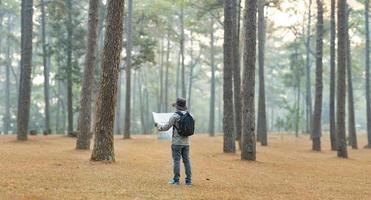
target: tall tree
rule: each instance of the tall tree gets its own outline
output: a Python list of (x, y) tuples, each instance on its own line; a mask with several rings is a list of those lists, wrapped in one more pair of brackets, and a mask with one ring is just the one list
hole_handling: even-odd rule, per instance
[[(10, 15), (9, 14), (8, 19), (7, 30), (8, 32), (6, 50), (6, 65), (5, 74), (6, 78), (5, 82), (5, 107), (4, 126), (4, 134), (8, 134), (9, 133), (10, 125), (10, 80), (11, 60), (11, 55), (10, 46), (11, 48), (10, 41), (10, 37), (12, 29), (12, 19)], [(0, 23), (1, 25), (1, 21), (0, 19)]]
[(31, 89), (32, 85), (31, 77), (32, 69), (32, 48), (33, 16), (33, 0), (22, 0), (21, 11), (21, 66), (20, 83), (18, 103), (17, 126), (17, 140), (27, 140), (28, 123), (29, 121)]
[(186, 90), (185, 73), (185, 54), (184, 49), (185, 43), (184, 24), (184, 4), (185, 4), (184, 0), (181, 0), (181, 4), (180, 21), (181, 28), (180, 45), (181, 64), (181, 93), (183, 98), (186, 98)]
[(67, 14), (68, 14), (66, 22), (67, 40), (67, 65), (66, 69), (67, 79), (67, 105), (68, 131), (68, 135), (72, 136), (73, 128), (73, 94), (72, 89), (73, 85), (72, 76), (72, 67), (73, 69), (72, 62), (72, 39), (73, 33), (72, 12), (72, 4), (71, 0), (65, 0), (66, 5), (67, 9)]
[(127, 29), (127, 35), (126, 56), (126, 64), (125, 68), (126, 74), (126, 91), (125, 110), (125, 114), (124, 133), (124, 139), (128, 139), (132, 136), (130, 136), (131, 126), (131, 61), (132, 41), (132, 15), (133, 9), (132, 0), (128, 0), (128, 8)]
[(337, 153), (338, 157), (346, 158), (348, 157), (346, 140), (345, 129), (345, 103), (346, 87), (345, 83), (346, 77), (346, 49), (347, 45), (346, 36), (347, 31), (346, 22), (346, 16), (347, 18), (346, 9), (346, 0), (338, 0), (338, 4), (337, 18), (338, 23), (337, 27), (338, 35), (338, 56), (337, 61), (338, 59), (337, 82), (337, 118), (336, 122), (337, 126), (336, 128), (337, 134)]
[(142, 133), (147, 134), (150, 132), (147, 129), (147, 124), (145, 118), (147, 112), (145, 108), (143, 94), (143, 82), (142, 71), (139, 71), (140, 74), (138, 78), (139, 86), (139, 99), (140, 107), (139, 105), (140, 111), (140, 118), (142, 129)]
[(110, 162), (115, 161), (113, 129), (114, 115), (117, 96), (117, 83), (119, 71), (120, 60), (120, 56), (122, 48), (124, 7), (124, 0), (108, 0), (107, 11), (105, 39), (103, 53), (101, 82), (99, 92), (99, 98), (97, 108), (97, 118), (95, 126), (95, 142), (91, 158), (94, 161), (108, 161)]
[(168, 99), (169, 81), (169, 77), (170, 59), (170, 27), (168, 27), (167, 36), (167, 46), (166, 59), (166, 63), (165, 80), (165, 86), (164, 103), (164, 111), (165, 113), (168, 112), (169, 102), (168, 104)]
[(267, 129), (266, 110), (265, 91), (264, 68), (264, 62), (265, 40), (265, 16), (264, 14), (265, 0), (259, 0), (258, 3), (258, 50), (259, 72), (259, 98), (258, 109), (257, 132), (257, 136), (262, 145), (265, 146), (267, 145)]
[(330, 39), (330, 102), (330, 109), (329, 107), (330, 113), (329, 112), (330, 116), (329, 115), (330, 123), (330, 132), (331, 150), (336, 150), (336, 134), (335, 113), (335, 67), (336, 69), (335, 60), (336, 58), (335, 51), (336, 27), (335, 16), (335, 0), (331, 0), (331, 17), (330, 22), (331, 26), (330, 30), (331, 34)]
[(211, 74), (211, 78), (210, 83), (211, 81), (210, 94), (210, 98), (209, 117), (209, 136), (215, 136), (215, 101), (216, 101), (215, 97), (216, 89), (215, 70), (215, 59), (214, 32), (214, 19), (215, 18), (211, 17), (210, 24), (210, 56)]
[(42, 53), (43, 63), (44, 71), (43, 69), (44, 75), (44, 91), (45, 111), (45, 131), (49, 133), (50, 131), (50, 124), (49, 97), (49, 67), (47, 64), (47, 60), (46, 33), (45, 28), (46, 30), (45, 13), (45, 4), (44, 0), (40, 0), (41, 12), (41, 23), (42, 35), (41, 39), (42, 45)]
[(234, 92), (233, 90), (234, 100), (234, 127), (236, 138), (239, 142), (240, 145), (241, 131), (241, 118), (242, 112), (240, 108), (241, 108), (241, 83), (240, 60), (240, 50), (239, 45), (240, 43), (239, 38), (240, 40), (239, 33), (240, 21), (239, 12), (240, 6), (239, 1), (235, 0), (232, 0), (233, 8), (232, 18), (233, 22), (233, 77), (233, 86)]
[(243, 73), (242, 96), (242, 131), (241, 158), (243, 160), (256, 160), (256, 152), (255, 129), (255, 73), (256, 51), (256, 22), (257, 0), (246, 0), (245, 4), (244, 23), (244, 27), (246, 36), (244, 39), (244, 43), (245, 47), (244, 52), (244, 68)]
[(180, 80), (179, 79), (181, 64), (181, 50), (179, 50), (178, 60), (176, 72), (176, 87), (175, 85), (176, 89), (175, 87), (176, 92), (176, 96), (175, 98), (179, 97), (179, 84)]
[(78, 126), (79, 132), (76, 144), (76, 149), (90, 149), (90, 136), (91, 116), (92, 94), (92, 90), (94, 79), (94, 75), (96, 60), (97, 39), (98, 35), (98, 29), (99, 7), (99, 0), (89, 0), (89, 11), (88, 32), (88, 36), (86, 48), (85, 63), (84, 69), (84, 73), (80, 106), (80, 111), (79, 122)]
[(369, 57), (370, 51), (369, 26), (369, 0), (366, 0), (365, 3), (365, 38), (366, 42), (365, 53), (365, 64), (366, 84), (366, 95), (367, 123), (368, 142), (367, 147), (371, 149), (371, 106), (370, 87), (370, 61)]
[[(160, 72), (160, 91), (159, 102), (159, 106), (158, 110), (159, 112), (163, 112), (164, 97), (164, 56), (165, 52), (164, 42), (164, 36), (162, 36), (161, 41), (161, 50), (160, 57), (161, 55)], [(166, 88), (168, 86), (166, 85), (165, 85)]]
[[(347, 38), (348, 36), (347, 43), (347, 73), (346, 71), (347, 76), (348, 96), (348, 125), (349, 145), (354, 149), (358, 149), (357, 138), (355, 123), (354, 99), (353, 91), (352, 70), (352, 62), (351, 49), (350, 42), (349, 33), (347, 33)], [(350, 9), (348, 12), (348, 17), (349, 15)], [(347, 21), (348, 26), (349, 28), (349, 25)]]
[(311, 12), (312, 0), (309, 0), (308, 8), (307, 35), (306, 44), (305, 42), (306, 50), (306, 104), (307, 104), (306, 108), (307, 116), (307, 132), (309, 133), (311, 132), (312, 120), (312, 102), (311, 83), (311, 61), (310, 57), (311, 45), (310, 47), (311, 41), (311, 16), (312, 18)]
[(314, 110), (312, 124), (313, 122), (312, 129), (312, 135), (311, 133), (312, 141), (312, 150), (317, 151), (321, 151), (321, 140), (320, 142), (321, 134), (321, 124), (322, 108), (322, 104), (323, 96), (322, 98), (323, 88), (323, 80), (322, 76), (323, 70), (323, 65), (322, 61), (323, 55), (323, 4), (322, 0), (317, 0), (317, 23), (316, 56), (316, 78), (315, 99)]
[(233, 18), (233, 5), (232, 1), (228, 0), (224, 0), (224, 56), (223, 79), (223, 100), (224, 104), (223, 119), (224, 141), (223, 149), (225, 153), (234, 153), (236, 149), (235, 146), (234, 122), (233, 109), (233, 68), (234, 64), (233, 49), (233, 41), (234, 35), (233, 37), (234, 30), (233, 32), (234, 27)]
[(118, 81), (117, 103), (115, 113), (114, 131), (114, 134), (120, 134), (121, 132), (121, 98), (122, 94), (121, 90), (122, 80), (123, 76), (122, 78), (121, 68), (120, 71)]

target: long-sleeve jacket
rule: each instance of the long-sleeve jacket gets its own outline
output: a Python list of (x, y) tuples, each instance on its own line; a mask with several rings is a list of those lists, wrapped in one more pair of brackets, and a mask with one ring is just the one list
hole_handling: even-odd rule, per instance
[[(173, 127), (172, 144), (175, 145), (189, 145), (190, 143), (190, 138), (188, 137), (184, 137), (179, 135), (177, 129), (172, 126), (180, 127), (179, 126), (179, 121), (181, 116), (179, 114), (175, 113), (170, 117), (170, 118), (168, 122), (164, 124), (158, 124), (158, 130), (161, 131), (166, 131)], [(179, 110), (176, 112), (181, 112), (185, 115), (186, 111), (179, 111)]]

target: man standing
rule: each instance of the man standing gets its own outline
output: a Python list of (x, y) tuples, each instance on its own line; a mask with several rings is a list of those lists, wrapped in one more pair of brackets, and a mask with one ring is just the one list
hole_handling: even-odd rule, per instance
[(191, 174), (192, 176), (191, 169), (191, 165), (189, 155), (190, 146), (189, 148), (190, 140), (189, 136), (193, 135), (194, 131), (194, 120), (191, 114), (187, 111), (186, 100), (183, 98), (177, 98), (176, 103), (172, 104), (176, 109), (176, 111), (170, 118), (168, 122), (162, 125), (155, 123), (155, 125), (159, 131), (166, 131), (173, 127), (172, 142), (172, 147), (173, 168), (174, 178), (168, 184), (175, 185), (179, 185), (180, 171), (180, 159), (182, 158), (184, 164), (186, 177), (185, 182), (186, 186), (192, 186)]

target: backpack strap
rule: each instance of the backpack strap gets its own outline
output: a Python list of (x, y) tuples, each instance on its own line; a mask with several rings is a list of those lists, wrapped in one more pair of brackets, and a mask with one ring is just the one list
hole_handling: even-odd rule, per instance
[(185, 115), (181, 112), (179, 111), (175, 112), (175, 113), (181, 116)]
[[(181, 118), (184, 114), (182, 112), (178, 111), (174, 113), (178, 114)], [(175, 125), (175, 123), (173, 127), (178, 131), (179, 130)]]

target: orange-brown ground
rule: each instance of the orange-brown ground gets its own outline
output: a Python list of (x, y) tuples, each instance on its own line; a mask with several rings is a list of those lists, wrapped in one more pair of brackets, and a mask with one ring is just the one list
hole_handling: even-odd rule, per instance
[[(32, 137), (26, 142), (16, 142), (14, 136), (0, 136), (0, 199), (35, 199), (39, 200), (62, 199), (185, 199), (306, 199), (371, 199), (371, 150), (364, 149), (356, 150), (349, 150), (350, 159), (340, 159), (336, 157), (336, 152), (330, 152), (326, 135), (323, 140), (323, 151), (320, 153), (310, 152), (311, 143), (307, 136), (296, 137), (273, 135), (269, 137), (270, 147), (257, 146), (257, 162), (240, 161), (239, 153), (231, 155), (222, 153), (222, 137), (209, 138), (205, 135), (198, 135), (192, 138), (191, 155), (193, 167), (193, 179), (194, 185), (190, 188), (183, 186), (168, 186), (167, 181), (172, 177), (170, 154), (170, 145), (168, 141), (157, 141), (154, 136), (136, 136), (131, 140), (123, 140), (117, 136), (115, 141), (116, 163), (110, 164), (98, 163), (89, 161), (90, 151), (74, 151), (75, 139), (59, 136), (40, 136)], [(360, 146), (364, 146), (366, 139), (363, 135), (360, 139)]]

